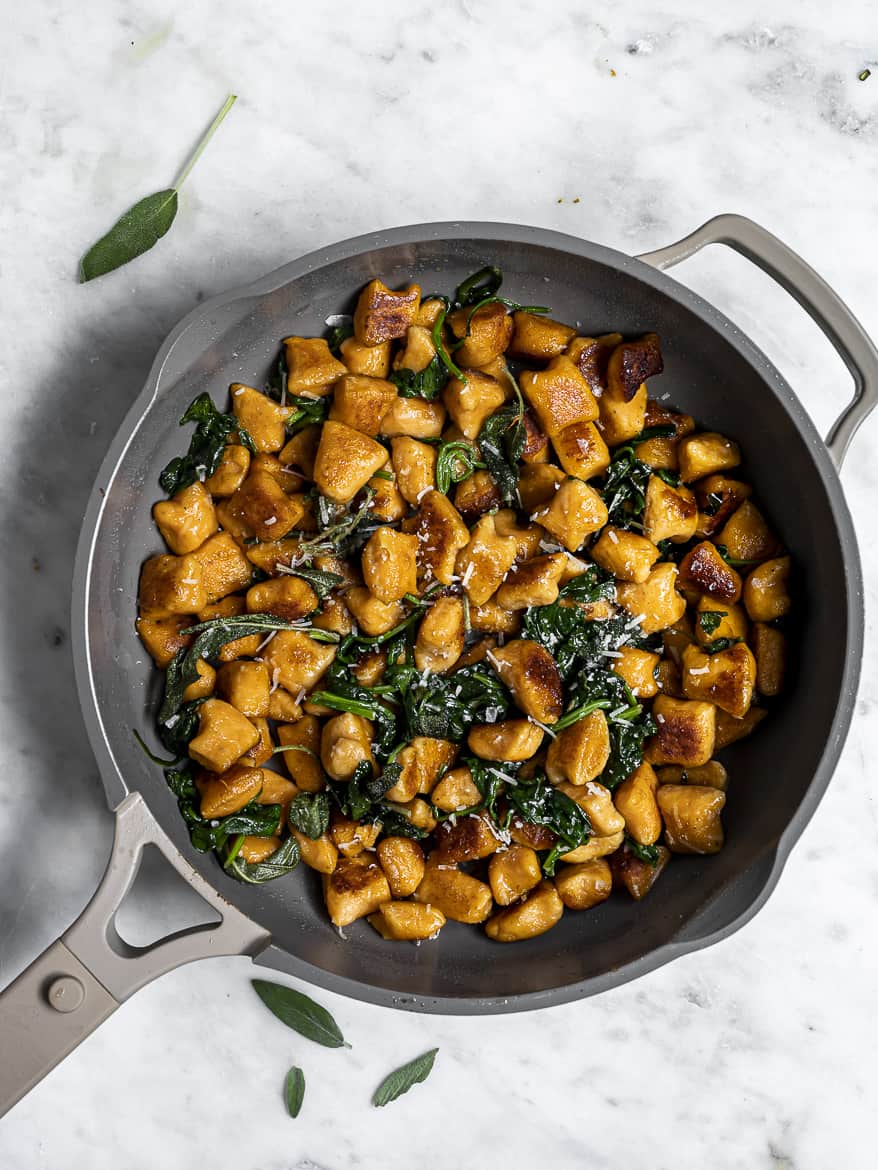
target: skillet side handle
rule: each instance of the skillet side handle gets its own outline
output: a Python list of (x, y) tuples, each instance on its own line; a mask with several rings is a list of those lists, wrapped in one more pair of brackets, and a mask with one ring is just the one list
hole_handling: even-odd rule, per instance
[[(90, 903), (72, 926), (0, 994), (0, 1030), (3, 1058), (0, 1062), (0, 1117), (5, 1113), (136, 990), (180, 964), (213, 955), (256, 954), (271, 942), (268, 933), (226, 903), (183, 857), (156, 822), (139, 793), (132, 793), (118, 806), (113, 849), (103, 879)], [(220, 916), (220, 921), (176, 932), (143, 949), (132, 947), (119, 937), (114, 924), (115, 915), (135, 877), (145, 845), (155, 845), (173, 867)]]
[(855, 316), (828, 284), (792, 250), (775, 236), (751, 220), (735, 214), (724, 214), (711, 219), (690, 235), (667, 247), (640, 255), (638, 259), (662, 270), (670, 268), (710, 244), (719, 243), (727, 245), (757, 265), (794, 297), (824, 333), (846, 365), (854, 380), (855, 390), (853, 399), (836, 420), (825, 441), (835, 464), (840, 470), (850, 442), (858, 428), (878, 402), (878, 351)]

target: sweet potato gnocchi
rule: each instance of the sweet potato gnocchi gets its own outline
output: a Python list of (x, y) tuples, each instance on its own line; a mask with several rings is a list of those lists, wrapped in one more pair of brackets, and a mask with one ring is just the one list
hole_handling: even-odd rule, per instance
[(320, 874), (329, 919), (340, 930), (363, 917), (386, 941), (434, 939), (449, 921), (482, 925), (501, 944), (537, 937), (570, 912), (597, 910), (616, 886), (642, 900), (676, 856), (713, 854), (724, 846), (723, 807), (736, 788), (717, 752), (754, 730), (784, 689), (794, 567), (739, 471), (742, 454), (733, 438), (707, 430), (651, 393), (663, 365), (658, 336), (589, 335), (499, 295), (502, 274), (488, 266), (462, 283), (451, 298), (423, 295), (417, 283), (396, 291), (375, 278), (361, 291), (354, 314), (323, 338), (288, 336), (268, 386), (232, 385), (228, 414), (203, 393), (180, 420), (195, 427), (188, 452), (166, 466), (153, 516), (165, 547), (142, 565), (137, 632), (165, 678), (158, 737), (175, 760), (161, 762), (197, 850), (214, 852), (228, 875), (251, 884), (281, 878), (302, 862)]

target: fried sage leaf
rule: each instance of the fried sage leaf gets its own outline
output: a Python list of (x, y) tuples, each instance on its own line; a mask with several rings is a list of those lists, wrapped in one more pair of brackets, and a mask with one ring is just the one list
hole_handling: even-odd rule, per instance
[(301, 1068), (293, 1066), (287, 1074), (285, 1081), (285, 1097), (288, 1114), (293, 1118), (298, 1117), (303, 1101), (305, 1090), (305, 1077)]
[(236, 100), (236, 95), (230, 95), (204, 135), (174, 186), (154, 193), (140, 200), (125, 212), (107, 233), (93, 245), (83, 257), (80, 266), (80, 281), (84, 283), (119, 268), (151, 249), (170, 228), (177, 214), (179, 190), (212, 137)]
[(327, 1010), (302, 993), (291, 988), (267, 980), (253, 979), (252, 986), (266, 1007), (283, 1023), (306, 1038), (326, 1047), (334, 1048), (351, 1046), (344, 1040), (341, 1032), (333, 1018)]
[(433, 1048), (392, 1072), (379, 1085), (371, 1099), (374, 1107), (383, 1107), (407, 1092), (415, 1085), (424, 1081), (432, 1070), (439, 1048)]

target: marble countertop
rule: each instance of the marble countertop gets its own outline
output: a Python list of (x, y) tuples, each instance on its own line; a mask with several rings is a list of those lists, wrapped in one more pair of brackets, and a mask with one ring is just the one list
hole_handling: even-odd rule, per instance
[[(744, 0), (716, 11), (700, 3), (504, 3), (499, 0), (319, 5), (155, 0), (150, 4), (44, 2), (7, 6), (0, 78), (2, 413), (2, 733), (6, 763), (0, 771), (0, 984), (5, 984), (68, 925), (93, 892), (107, 858), (113, 825), (80, 720), (69, 649), (69, 585), (79, 522), (97, 466), (165, 334), (194, 303), (324, 243), (395, 223), (464, 218), (534, 223), (637, 252), (668, 244), (719, 211), (743, 212), (777, 233), (819, 270), (874, 333), (878, 331), (874, 246), (878, 224), (878, 41), (870, 2), (842, 0), (827, 20), (825, 4)], [(186, 967), (144, 989), (0, 1122), (0, 1162), (5, 1170), (184, 1167), (204, 1158), (266, 1170), (552, 1163), (556, 1166), (817, 1170), (874, 1166), (878, 1023), (873, 1003), (878, 972), (878, 809), (867, 761), (878, 743), (874, 622), (878, 561), (874, 538), (878, 419), (858, 435), (842, 476), (864, 553), (868, 622), (864, 676), (854, 725), (834, 781), (765, 909), (733, 938), (596, 999), (526, 1015), (472, 1020), (408, 1015), (319, 993), (355, 1046), (348, 1053), (318, 1049), (276, 1024), (254, 998), (247, 959), (219, 959)], [(714, 248), (677, 272), (742, 326), (782, 369), (824, 431), (850, 392), (847, 374), (827, 343), (791, 300), (737, 256)], [(149, 256), (86, 287), (75, 283), (78, 256), (133, 200), (167, 184), (228, 91), (241, 99), (185, 188), (177, 223)], [(436, 1044), (441, 1050), (431, 1081), (383, 1112), (369, 1107), (370, 1091), (390, 1067)], [(132, 931), (187, 920), (188, 904), (151, 871), (126, 913)], [(286, 1118), (279, 1087), (291, 1063), (306, 1067), (309, 1087), (300, 1119)]]

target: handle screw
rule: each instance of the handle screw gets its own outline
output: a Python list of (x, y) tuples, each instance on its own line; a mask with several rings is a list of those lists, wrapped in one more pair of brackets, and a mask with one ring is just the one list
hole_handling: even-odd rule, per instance
[(85, 989), (82, 983), (73, 976), (61, 976), (53, 980), (47, 991), (47, 1000), (51, 1007), (62, 1013), (69, 1013), (78, 1009), (85, 1000)]

